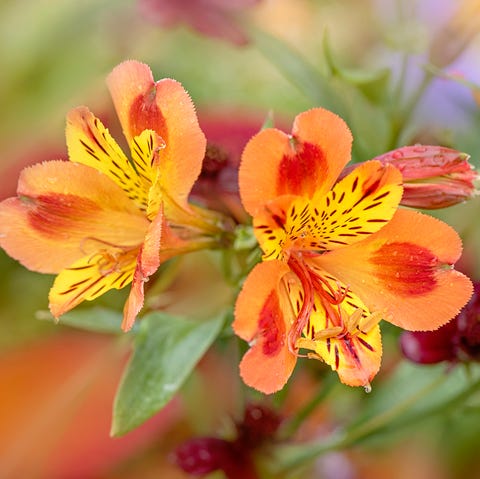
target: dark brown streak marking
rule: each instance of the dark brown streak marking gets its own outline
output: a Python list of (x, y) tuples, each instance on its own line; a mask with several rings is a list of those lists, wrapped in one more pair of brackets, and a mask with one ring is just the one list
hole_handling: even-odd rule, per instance
[(356, 177), (353, 182), (352, 185), (352, 194), (355, 191), (358, 185), (359, 178), (357, 177)]
[(383, 198), (384, 198), (390, 194), (390, 191), (387, 191), (382, 194), (378, 195), (374, 198), (373, 197), (373, 201), (377, 201)]
[(92, 263), (92, 264), (81, 266), (75, 267), (71, 267), (65, 269), (69, 270), (74, 271), (82, 270), (94, 267), (97, 265), (95, 264)]
[(273, 221), (274, 220), (278, 227), (283, 229), (284, 227), (283, 223), (281, 219), (278, 215), (274, 214), (272, 216)]
[(373, 203), (367, 206), (363, 209), (365, 211), (380, 205), (383, 203), (381, 202), (375, 202), (377, 203)]
[(373, 347), (366, 341), (359, 336), (357, 336), (358, 341), (365, 347), (369, 350), (373, 352), (375, 351)]
[(108, 152), (107, 151), (99, 141), (95, 134), (93, 132), (91, 128), (87, 125), (88, 130), (91, 137), (95, 142), (100, 149), (108, 156), (109, 156)]
[(98, 159), (98, 156), (94, 153), (89, 150), (86, 150), (86, 154), (87, 153), (95, 159), (100, 162), (101, 161), (99, 157)]

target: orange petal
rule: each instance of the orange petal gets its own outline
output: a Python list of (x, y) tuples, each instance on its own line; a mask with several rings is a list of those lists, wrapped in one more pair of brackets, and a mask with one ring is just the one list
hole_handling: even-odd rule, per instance
[(160, 265), (160, 248), (162, 232), (164, 221), (163, 210), (160, 211), (150, 225), (146, 235), (144, 243), (139, 252), (130, 293), (124, 308), (124, 318), (122, 324), (122, 328), (125, 332), (131, 329), (138, 314), (143, 306), (144, 300), (144, 283), (148, 280), (150, 276), (156, 272)]
[(385, 319), (402, 328), (412, 330), (433, 330), (448, 322), (468, 300), (472, 293), (472, 284), (466, 276), (452, 269), (452, 265), (457, 261), (461, 253), (461, 240), (453, 229), (437, 219), (412, 211), (398, 210), (392, 220), (379, 231), (361, 242), (319, 256), (314, 260), (320, 266), (347, 285), (358, 295), (371, 311), (386, 311)]
[(251, 139), (243, 152), (239, 175), (239, 182), (242, 201), (247, 211), (253, 216), (259, 208), (280, 195), (292, 194), (311, 198), (315, 193), (324, 194), (331, 188), (344, 166), (350, 159), (352, 137), (348, 128), (342, 119), (327, 110), (317, 108), (304, 112), (296, 117), (291, 136), (275, 129), (267, 129), (260, 132)]
[(85, 300), (93, 300), (111, 289), (121, 289), (132, 281), (135, 268), (138, 249), (123, 251), (111, 248), (107, 250), (101, 250), (94, 254), (82, 258), (60, 272), (56, 278), (49, 294), (49, 308), (53, 316), (57, 318)]
[(246, 384), (266, 394), (272, 393), (281, 389), (285, 384), (292, 373), (296, 362), (296, 356), (291, 353), (288, 348), (287, 335), (290, 322), (289, 313), (292, 309), (287, 305), (288, 299), (285, 295), (282, 282), (282, 278), (290, 271), (285, 263), (278, 261), (270, 261), (257, 265), (248, 276), (237, 300), (233, 325), (234, 332), (243, 339), (253, 343), (250, 350), (246, 353), (240, 365), (240, 373)]
[(165, 142), (166, 146), (159, 156), (159, 163), (164, 181), (163, 188), (180, 203), (185, 203), (192, 187), (200, 172), (206, 146), (206, 140), (200, 128), (192, 101), (180, 83), (170, 79), (165, 79), (155, 82), (148, 66), (135, 61), (127, 61), (117, 66), (109, 75), (107, 81), (124, 133), (129, 143), (146, 129), (154, 130)]
[(62, 161), (52, 161), (34, 165), (23, 170), (19, 179), (18, 192), (19, 198), (10, 198), (0, 204), (0, 246), (6, 250), (8, 254), (30, 269), (45, 273), (57, 273), (102, 245), (115, 244), (124, 246), (141, 244), (149, 222), (120, 189), (104, 175), (86, 166)]

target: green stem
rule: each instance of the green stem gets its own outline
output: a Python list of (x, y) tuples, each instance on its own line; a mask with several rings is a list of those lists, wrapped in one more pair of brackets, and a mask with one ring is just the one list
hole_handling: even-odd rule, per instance
[(424, 74), (422, 81), (417, 89), (408, 100), (405, 107), (399, 110), (394, 122), (394, 129), (391, 140), (391, 145), (393, 149), (399, 146), (399, 142), (405, 126), (410, 120), (417, 106), (425, 92), (429, 86), (434, 76), (428, 69)]

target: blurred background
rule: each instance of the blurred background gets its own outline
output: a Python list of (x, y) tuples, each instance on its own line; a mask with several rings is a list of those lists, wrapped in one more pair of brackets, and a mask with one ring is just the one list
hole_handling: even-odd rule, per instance
[[(400, 146), (417, 143), (444, 145), (471, 154), (473, 165), (480, 166), (480, 1), (474, 0), (4, 0), (0, 1), (0, 200), (14, 195), (20, 169), (35, 162), (67, 157), (64, 136), (65, 115), (74, 106), (86, 105), (105, 122), (118, 140), (121, 135), (105, 83), (105, 77), (121, 60), (136, 59), (149, 64), (156, 79), (171, 77), (181, 82), (192, 97), (208, 141), (222, 147), (235, 164), (244, 145), (269, 117), (288, 132), (295, 114), (317, 105), (329, 108), (343, 116), (354, 132), (354, 161), (364, 161)], [(113, 397), (128, 350), (128, 342), (114, 342), (108, 337), (42, 321), (53, 277), (29, 272), (2, 251), (0, 255), (0, 478), (187, 478), (171, 459), (171, 450), (192, 434), (215, 434), (236, 410), (236, 358), (225, 361), (225, 350), (211, 352), (201, 363), (197, 378), (187, 385), (189, 394), (209, 402), (208, 387), (215, 388), (220, 399), (199, 411), (183, 395), (141, 428), (117, 440), (108, 437)], [(467, 403), (457, 403), (446, 413), (383, 438), (323, 455), (309, 471), (292, 477), (349, 479), (378, 478), (480, 478), (479, 438), (480, 422), (480, 398), (473, 394)], [(475, 200), (433, 213), (461, 233), (465, 251), (459, 269), (480, 280), (480, 205)], [(334, 429), (337, 420), (354, 417), (368, 399), (340, 385), (334, 394), (335, 400), (321, 406), (305, 429), (306, 438)], [(398, 330), (386, 328), (383, 378), (388, 386), (392, 369), (406, 384), (427, 382), (429, 367), (436, 374), (449, 366), (420, 366), (398, 372), (398, 364), (404, 364), (398, 345)], [(301, 373), (283, 403), (282, 412), (297, 410), (315, 387), (316, 377)], [(215, 260), (199, 255), (191, 261), (201, 277), (216, 278)], [(100, 299), (100, 303), (120, 310), (126, 292), (119, 291)], [(178, 308), (172, 288), (158, 307), (168, 310)], [(220, 285), (221, 297), (233, 299)], [(224, 477), (220, 472), (208, 477)]]

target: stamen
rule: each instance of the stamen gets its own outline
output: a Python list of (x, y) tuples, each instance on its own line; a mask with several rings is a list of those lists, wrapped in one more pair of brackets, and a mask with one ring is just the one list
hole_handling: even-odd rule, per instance
[(368, 316), (360, 319), (358, 326), (359, 331), (365, 334), (366, 334), (381, 321), (384, 317), (384, 313), (380, 311), (375, 311), (377, 312), (374, 312)]
[(354, 333), (357, 328), (360, 329), (358, 327), (362, 319), (362, 315), (364, 311), (363, 312), (362, 308), (357, 308), (350, 316), (346, 321), (348, 330), (350, 333)]
[(336, 327), (327, 328), (318, 332), (316, 332), (314, 336), (314, 340), (321, 340), (329, 338), (333, 338), (336, 337), (341, 334), (344, 330), (343, 328), (339, 326), (334, 326)]

